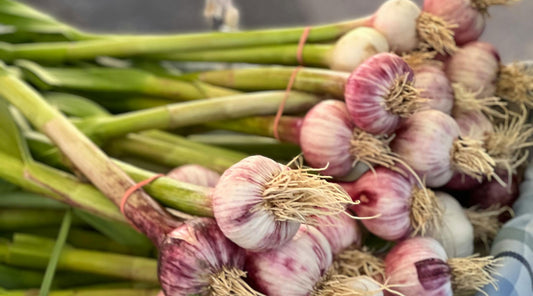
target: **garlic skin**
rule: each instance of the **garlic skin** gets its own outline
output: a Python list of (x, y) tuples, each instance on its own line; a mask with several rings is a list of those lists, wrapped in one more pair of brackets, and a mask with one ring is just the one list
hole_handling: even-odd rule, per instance
[(304, 119), (300, 132), (300, 143), (305, 160), (311, 166), (317, 168), (326, 168), (321, 174), (336, 177), (342, 177), (348, 174), (352, 169), (352, 165), (355, 159), (350, 151), (351, 146), (350, 142), (352, 138), (355, 126), (351, 121), (345, 103), (334, 100), (327, 100), (321, 102), (308, 111)]
[(485, 27), (485, 20), (482, 14), (478, 10), (471, 6), (471, 0), (424, 0), (423, 11), (442, 17), (446, 21), (451, 24), (455, 24), (458, 26), (452, 29), (454, 32), (454, 39), (459, 46), (478, 39), (483, 32)]
[(193, 164), (185, 165), (178, 167), (167, 173), (167, 177), (180, 181), (196, 185), (207, 187), (215, 187), (221, 175), (214, 171), (199, 165)]
[[(373, 279), (367, 276), (359, 276), (350, 278), (349, 282), (350, 283), (346, 285), (351, 288), (355, 291), (361, 293), (362, 295), (375, 296), (383, 296), (384, 294), (382, 290), (384, 288), (380, 285)], [(372, 291), (372, 294), (368, 293)], [(353, 294), (356, 295), (358, 294)]]
[(446, 262), (447, 258), (446, 252), (439, 242), (432, 238), (422, 237), (416, 237), (402, 241), (392, 248), (385, 258), (385, 271), (386, 275), (389, 279), (388, 283), (397, 291), (407, 296), (452, 296), (451, 273), (450, 268)]
[(372, 17), (372, 26), (386, 37), (391, 49), (392, 50), (399, 53), (409, 52), (417, 48), (419, 41), (417, 33), (417, 21), (421, 11), (419, 7), (413, 2), (409, 0), (388, 0), (381, 5)]
[(461, 136), (464, 136), (479, 140), (485, 140), (486, 135), (494, 132), (494, 127), (491, 121), (481, 111), (475, 110), (468, 111), (464, 111), (454, 114), (454, 118), (457, 123), (459, 127)]
[(168, 234), (160, 246), (158, 272), (161, 285), (165, 295), (174, 296), (201, 294), (205, 293), (211, 285), (210, 277), (205, 275), (217, 275), (224, 267), (235, 268), (243, 270), (246, 257), (245, 251), (226, 238), (213, 219), (205, 218), (198, 218), (191, 220), (187, 220), (180, 226)]
[(297, 233), (292, 239), (282, 246), (276, 249), (258, 253), (249, 253), (247, 257), (246, 268), (249, 277), (258, 291), (262, 292), (270, 296), (304, 296), (309, 295), (314, 288), (317, 282), (320, 280), (332, 263), (332, 251), (326, 238), (315, 228), (311, 226), (301, 226)]
[(424, 110), (416, 113), (405, 121), (401, 129), (397, 131), (396, 137), (391, 144), (392, 150), (400, 155), (421, 178), (425, 178), (428, 187), (439, 187), (446, 184), (452, 177), (453, 173), (451, 155), (452, 147), (460, 132), (458, 125), (450, 116), (437, 110)]
[(359, 27), (342, 36), (336, 43), (332, 52), (331, 52), (329, 65), (331, 70), (351, 72), (367, 59), (375, 54), (389, 51), (389, 46), (387, 41), (383, 35), (374, 29), (366, 27)]
[(355, 182), (340, 184), (352, 198), (354, 200), (360, 200), (359, 204), (350, 207), (359, 217), (368, 217), (379, 216), (372, 219), (362, 219), (361, 222), (370, 232), (386, 240), (398, 240), (407, 237), (412, 231), (410, 212), (411, 197), (413, 188), (413, 182), (399, 173), (383, 167), (377, 167), (373, 171), (368, 171)]
[(317, 218), (316, 228), (327, 238), (334, 256), (350, 246), (358, 248), (362, 245), (362, 231), (356, 220), (346, 214), (342, 214), (338, 216), (326, 216)]
[(447, 114), (451, 114), (454, 101), (454, 94), (452, 86), (441, 67), (430, 64), (425, 64), (413, 68), (415, 74), (414, 77), (414, 87), (420, 90), (420, 96), (429, 100), (424, 104), (430, 109), (435, 109)]
[(254, 210), (262, 205), (264, 186), (272, 177), (283, 170), (288, 170), (289, 168), (265, 157), (259, 156), (249, 156), (225, 171), (212, 193), (214, 216), (224, 235), (244, 249), (256, 251), (277, 248), (291, 239), (298, 230), (300, 223), (292, 221), (278, 221), (274, 215), (262, 209)]
[(355, 125), (364, 131), (373, 134), (389, 134), (395, 131), (399, 127), (402, 117), (409, 116), (414, 106), (408, 108), (404, 106), (411, 103), (411, 98), (403, 98), (401, 103), (402, 107), (394, 106), (390, 106), (387, 102), (392, 90), (397, 84), (398, 79), (405, 78), (406, 84), (398, 88), (399, 95), (396, 98), (405, 96), (403, 91), (411, 87), (414, 79), (414, 73), (404, 60), (395, 54), (385, 53), (380, 53), (369, 58), (354, 71), (348, 79), (345, 89), (345, 100), (351, 119)]
[(494, 96), (496, 88), (495, 83), (497, 79), (500, 65), (500, 57), (497, 51), (491, 44), (477, 41), (468, 43), (458, 50), (453, 56), (449, 58), (445, 64), (445, 71), (451, 83), (459, 83), (468, 91), (476, 93), (478, 98), (484, 98)]
[(451, 258), (456, 257), (466, 257), (472, 255), (474, 252), (474, 228), (466, 215), (464, 210), (455, 198), (444, 192), (434, 192), (438, 199), (439, 204), (444, 211), (442, 218), (442, 225), (437, 229), (430, 229), (426, 236), (434, 238), (441, 243), (446, 252), (447, 256)]

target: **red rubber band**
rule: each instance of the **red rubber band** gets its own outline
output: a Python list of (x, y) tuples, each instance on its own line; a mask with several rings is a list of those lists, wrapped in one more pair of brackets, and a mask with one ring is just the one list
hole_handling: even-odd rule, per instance
[(297, 53), (296, 57), (299, 64), (299, 65), (303, 65), (303, 52), (304, 46), (308, 38), (311, 27), (307, 26), (308, 27), (305, 27), (303, 31), (298, 44)]
[(290, 78), (282, 101), (281, 102), (275, 117), (273, 125), (273, 131), (274, 137), (278, 140), (280, 140), (278, 130), (279, 122), (283, 113), (284, 108), (289, 95), (293, 85), (298, 72), (302, 67), (303, 66), (297, 66), (293, 71)]
[(284, 108), (290, 92), (294, 83), (297, 74), (303, 64), (303, 50), (309, 34), (311, 27), (306, 26), (303, 31), (299, 41), (296, 56), (297, 60), (300, 66), (294, 69), (292, 73), (285, 91), (285, 94), (276, 114), (273, 125), (273, 131), (274, 137), (278, 140), (280, 140), (278, 130), (279, 122), (283, 113)]
[(166, 175), (162, 174), (157, 174), (132, 186), (126, 190), (126, 191), (123, 196), (120, 203), (120, 210), (123, 215), (125, 215), (124, 210), (125, 205), (132, 193), (146, 185), (159, 178)]

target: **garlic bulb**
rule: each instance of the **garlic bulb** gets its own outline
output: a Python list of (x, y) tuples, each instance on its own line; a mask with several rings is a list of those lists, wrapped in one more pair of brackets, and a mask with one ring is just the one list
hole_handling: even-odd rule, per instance
[(369, 167), (375, 164), (389, 167), (394, 166), (396, 162), (401, 161), (391, 150), (389, 146), (390, 137), (383, 135), (373, 135), (363, 131), (352, 123), (345, 104), (341, 101), (327, 100), (321, 102), (312, 108), (305, 116), (300, 135), (300, 143), (306, 162), (311, 166), (317, 168), (324, 168), (321, 173), (338, 178), (346, 177), (358, 163), (362, 163)]
[(466, 257), (472, 255), (474, 251), (474, 230), (472, 225), (466, 215), (464, 210), (455, 198), (443, 192), (435, 192), (438, 201), (441, 209), (443, 209), (443, 214), (441, 220), (441, 224), (437, 227), (429, 229), (429, 230), (426, 236), (434, 238), (441, 243), (448, 257)]
[(491, 275), (494, 271), (496, 260), (492, 257), (478, 257), (474, 256), (463, 258), (448, 258), (444, 249), (439, 242), (432, 238), (422, 237), (415, 237), (400, 242), (388, 253), (385, 259), (385, 272), (389, 279), (388, 283), (405, 296), (415, 295), (434, 296), (451, 296), (455, 293), (470, 293), (488, 284), (496, 285), (495, 280)]
[(362, 231), (356, 220), (346, 214), (342, 214), (338, 216), (327, 216), (318, 218), (316, 227), (327, 239), (333, 253), (335, 255), (350, 246), (360, 247), (362, 243)]
[(196, 294), (203, 295), (259, 295), (244, 282), (243, 277), (247, 274), (243, 271), (246, 252), (233, 243), (224, 236), (213, 219), (203, 218), (189, 220), (168, 234), (159, 247), (159, 266), (158, 270), (160, 282), (165, 295), (181, 296)]
[(301, 226), (295, 236), (285, 244), (276, 249), (258, 253), (250, 253), (247, 257), (246, 269), (250, 278), (254, 285), (260, 291), (270, 296), (303, 296), (310, 295), (318, 281), (324, 276), (326, 271), (332, 263), (332, 251), (326, 238), (315, 228), (311, 226)]
[(461, 45), (477, 40), (484, 30), (485, 26), (485, 20), (483, 16), (483, 13), (476, 9), (471, 0), (424, 0), (423, 10), (430, 13), (441, 17), (449, 23), (457, 26), (452, 29), (454, 33), (454, 38), (458, 46)]
[(330, 69), (338, 71), (344, 71), (351, 72), (367, 59), (376, 54), (389, 51), (389, 44), (383, 35), (374, 29), (366, 27), (359, 27), (343, 35), (336, 43), (329, 57), (330, 61)]
[(341, 187), (335, 184), (326, 182), (323, 178), (315, 174), (311, 174), (309, 169), (292, 169), (263, 156), (250, 156), (237, 163), (224, 172), (212, 193), (214, 215), (223, 233), (231, 240), (243, 248), (254, 251), (265, 250), (279, 247), (291, 239), (298, 230), (300, 223), (311, 224), (316, 223), (315, 217), (323, 215), (336, 215), (344, 212), (346, 206), (351, 203), (351, 199)]
[(413, 86), (414, 74), (411, 68), (398, 55), (387, 53), (380, 53), (369, 58), (350, 75), (345, 88), (345, 101), (351, 118), (355, 125), (364, 131), (374, 134), (389, 134), (395, 131), (399, 126), (402, 118), (407, 118), (419, 109), (422, 101), (417, 90)]
[(207, 168), (197, 165), (192, 164), (190, 165), (185, 165), (178, 167), (167, 173), (167, 176), (173, 179), (184, 182), (206, 187), (215, 187), (218, 182), (220, 175), (216, 172)]
[(343, 187), (354, 200), (359, 200), (360, 204), (352, 205), (351, 209), (361, 218), (374, 217), (370, 219), (362, 219), (361, 221), (370, 232), (386, 240), (399, 240), (413, 234), (425, 233), (427, 228), (431, 228), (440, 223), (441, 213), (435, 197), (415, 186), (414, 179), (406, 177), (400, 173), (384, 167), (377, 167), (373, 171), (369, 171), (356, 181), (352, 183), (342, 183)]
[(401, 129), (397, 131), (396, 137), (391, 144), (392, 149), (410, 165), (420, 177), (425, 178), (428, 187), (439, 187), (444, 185), (452, 178), (454, 171), (468, 175), (480, 180), (485, 176), (493, 177), (495, 162), (486, 152), (481, 141), (460, 136), (460, 130), (455, 120), (448, 115), (436, 110), (427, 110), (416, 113), (405, 121)]
[(491, 44), (483, 42), (476, 41), (467, 44), (460, 48), (452, 57), (448, 59), (445, 65), (445, 72), (449, 79), (453, 83), (458, 83), (468, 91), (476, 93), (478, 98), (490, 97), (494, 95), (496, 88), (495, 83), (497, 79), (500, 65), (500, 57), (497, 51)]
[(452, 86), (441, 67), (431, 64), (425, 64), (413, 68), (415, 74), (414, 79), (414, 87), (420, 90), (420, 96), (428, 100), (428, 101), (423, 104), (426, 105), (431, 109), (439, 110), (447, 114), (451, 114), (454, 101), (454, 95)]
[(413, 1), (407, 0), (388, 0), (382, 4), (373, 16), (371, 20), (373, 27), (385, 35), (393, 51), (400, 53), (410, 52), (418, 48), (431, 48), (442, 54), (448, 52), (452, 53), (456, 48), (451, 27), (444, 19), (426, 12), (421, 12), (420, 8)]

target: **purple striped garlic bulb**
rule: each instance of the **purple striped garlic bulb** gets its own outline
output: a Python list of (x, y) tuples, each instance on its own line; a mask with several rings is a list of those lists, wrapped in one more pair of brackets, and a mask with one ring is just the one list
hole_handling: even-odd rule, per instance
[(503, 0), (499, 1), (485, 0), (424, 0), (423, 10), (432, 14), (440, 17), (451, 24), (457, 25), (453, 28), (452, 28), (457, 45), (462, 45), (477, 40), (484, 30), (485, 26), (485, 19), (489, 5), (512, 3), (515, 0)]
[(369, 167), (375, 164), (386, 166), (393, 166), (398, 159), (390, 150), (388, 143), (390, 139), (386, 136), (376, 136), (363, 131), (352, 123), (345, 103), (334, 100), (325, 100), (314, 106), (306, 115), (300, 131), (300, 143), (305, 160), (311, 166), (317, 168), (324, 168), (323, 174), (339, 178), (348, 175), (359, 161)]
[(214, 171), (199, 165), (191, 164), (189, 165), (185, 165), (178, 167), (167, 173), (167, 176), (173, 179), (184, 182), (206, 187), (215, 187), (221, 175)]
[[(451, 82), (460, 84), (465, 90), (476, 93), (477, 98), (493, 97), (496, 89), (495, 83), (497, 79), (500, 65), (500, 57), (498, 52), (490, 43), (481, 42), (475, 41), (467, 44), (460, 48), (452, 57), (448, 59), (445, 65), (445, 72)], [(463, 0), (458, 0), (462, 2)]]
[(397, 131), (395, 140), (391, 143), (392, 150), (398, 154), (420, 177), (424, 178), (428, 187), (439, 187), (445, 185), (452, 177), (455, 171), (468, 175), (479, 180), (486, 176), (490, 178), (494, 176), (495, 161), (486, 153), (482, 141), (461, 136), (459, 127), (453, 118), (448, 115), (437, 110), (427, 110), (416, 113), (405, 121), (401, 129)]
[(425, 103), (429, 109), (435, 109), (447, 114), (451, 114), (454, 102), (454, 93), (451, 84), (440, 66), (433, 64), (424, 64), (413, 68), (415, 74), (414, 79), (414, 87), (420, 90), (420, 96), (427, 99)]
[(312, 173), (317, 170), (299, 168), (293, 169), (262, 156), (251, 156), (242, 160), (225, 171), (212, 193), (214, 215), (223, 233), (231, 240), (243, 248), (253, 251), (259, 251), (277, 248), (289, 241), (297, 232), (301, 224), (316, 224), (316, 217), (326, 215), (337, 215), (344, 212), (347, 205), (352, 203), (351, 199), (341, 187), (336, 184), (327, 182), (323, 177)]
[(188, 220), (168, 234), (160, 245), (159, 252), (159, 261), (158, 272), (161, 285), (166, 296), (211, 295), (261, 295), (247, 285), (243, 278), (247, 275), (243, 270), (247, 253), (225, 237), (213, 219), (205, 218), (198, 218), (192, 220)]
[(316, 227), (326, 238), (331, 247), (333, 254), (335, 255), (347, 248), (352, 246), (356, 248), (360, 248), (362, 244), (362, 232), (356, 220), (346, 214), (342, 214), (338, 216), (329, 216), (318, 218), (319, 223), (317, 223)]
[(496, 285), (495, 280), (491, 275), (497, 261), (492, 257), (484, 257), (448, 258), (444, 249), (440, 243), (433, 238), (415, 237), (400, 242), (388, 253), (385, 259), (385, 271), (390, 285), (395, 287), (396, 291), (405, 295), (444, 296), (451, 296), (455, 293), (472, 293), (488, 284)]
[(414, 72), (400, 56), (388, 53), (380, 53), (368, 59), (353, 72), (348, 79), (345, 89), (345, 101), (352, 121), (362, 130), (374, 134), (390, 134), (398, 128), (402, 119), (410, 116), (420, 108), (423, 101), (420, 97), (419, 93), (414, 86)]
[(247, 258), (246, 269), (252, 282), (254, 287), (259, 291), (271, 296), (303, 296), (310, 295), (317, 283), (325, 274), (332, 262), (332, 252), (329, 244), (326, 238), (315, 228), (311, 226), (301, 226), (298, 232), (290, 241), (276, 249), (257, 253), (250, 253)]
[(438, 228), (441, 222), (442, 212), (435, 197), (431, 191), (419, 188), (414, 179), (407, 177), (400, 173), (384, 167), (376, 167), (374, 171), (369, 171), (354, 182), (340, 184), (354, 200), (359, 200), (360, 204), (350, 207), (360, 218), (373, 217), (372, 219), (362, 219), (361, 221), (368, 230), (375, 235), (387, 240), (400, 240), (415, 234), (425, 234), (429, 228)]

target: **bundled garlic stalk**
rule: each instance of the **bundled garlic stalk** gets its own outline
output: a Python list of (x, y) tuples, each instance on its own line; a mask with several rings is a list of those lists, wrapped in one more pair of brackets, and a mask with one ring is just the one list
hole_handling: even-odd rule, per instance
[(444, 249), (437, 241), (431, 238), (416, 237), (404, 240), (396, 245), (388, 254), (385, 259), (385, 271), (390, 284), (395, 286), (396, 290), (406, 296), (416, 295), (433, 296), (454, 295), (454, 293), (471, 293), (488, 284), (496, 285), (495, 281), (491, 274), (498, 261), (491, 257), (484, 257), (448, 258)]
[(368, 277), (348, 277), (340, 275), (332, 275), (328, 270), (332, 263), (332, 250), (325, 236), (312, 226), (302, 226), (292, 240), (277, 249), (258, 253), (250, 253), (247, 258), (246, 268), (253, 284), (258, 290), (270, 296), (309, 296), (360, 295), (383, 296), (383, 290), (389, 289)]
[(329, 183), (322, 177), (311, 173), (318, 170), (297, 168), (293, 169), (262, 156), (250, 156), (237, 163), (224, 172), (217, 185), (212, 192), (214, 215), (222, 231), (227, 237), (238, 245), (248, 250), (257, 251), (277, 248), (289, 241), (297, 232), (301, 223), (308, 224), (316, 224), (316, 217), (322, 215), (336, 215), (344, 212), (346, 206), (352, 203), (351, 199), (341, 187), (333, 183)]

